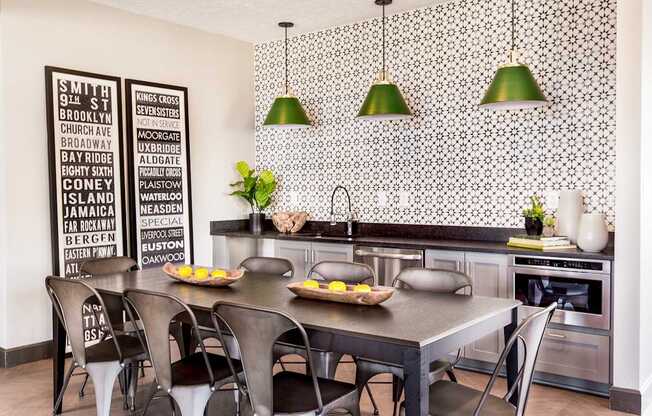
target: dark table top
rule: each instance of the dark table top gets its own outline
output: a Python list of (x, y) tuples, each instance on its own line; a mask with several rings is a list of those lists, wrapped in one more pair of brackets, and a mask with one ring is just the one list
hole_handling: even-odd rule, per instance
[(480, 322), (491, 319), (520, 305), (519, 301), (507, 299), (474, 296), (435, 294), (417, 291), (396, 289), (392, 298), (379, 306), (360, 306), (296, 298), (285, 286), (290, 282), (301, 278), (293, 279), (271, 275), (248, 273), (239, 281), (228, 287), (214, 288), (194, 286), (172, 280), (158, 269), (109, 275), (85, 280), (103, 294), (121, 295), (126, 288), (133, 288), (164, 292), (176, 296), (196, 310), (210, 310), (216, 300), (222, 300), (277, 309), (292, 315), (307, 328), (338, 334), (346, 334), (409, 346), (423, 347)]

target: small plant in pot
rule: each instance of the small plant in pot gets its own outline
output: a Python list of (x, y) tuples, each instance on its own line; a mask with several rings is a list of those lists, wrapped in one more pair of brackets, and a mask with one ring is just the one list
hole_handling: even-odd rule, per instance
[(240, 197), (248, 202), (251, 208), (251, 214), (249, 214), (249, 227), (251, 232), (258, 234), (262, 232), (262, 227), (265, 216), (262, 211), (268, 207), (272, 201), (272, 195), (276, 189), (276, 179), (270, 170), (264, 170), (258, 174), (244, 161), (240, 161), (236, 163), (236, 169), (242, 179), (229, 185), (236, 188), (230, 195), (236, 196)]
[(531, 205), (530, 207), (524, 209), (522, 214), (525, 219), (525, 223), (526, 233), (529, 235), (538, 236), (542, 234), (543, 230), (543, 223), (545, 216), (545, 211), (543, 206), (538, 196), (534, 195), (530, 197)]

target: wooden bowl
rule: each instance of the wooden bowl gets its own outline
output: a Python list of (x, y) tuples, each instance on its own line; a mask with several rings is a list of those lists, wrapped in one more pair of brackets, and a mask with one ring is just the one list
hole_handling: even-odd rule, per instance
[[(227, 286), (233, 284), (244, 276), (244, 269), (230, 270), (226, 270), (226, 277), (220, 278), (216, 278), (210, 276), (204, 279), (197, 279), (193, 276), (185, 277), (180, 276), (177, 271), (177, 266), (171, 263), (166, 263), (162, 268), (163, 272), (173, 279), (186, 283), (194, 285), (216, 287)], [(212, 269), (207, 267), (210, 271)]]
[(328, 290), (327, 285), (320, 283), (320, 288), (312, 288), (303, 286), (303, 282), (294, 282), (287, 285), (287, 288), (296, 295), (303, 298), (326, 301), (359, 305), (366, 305), (368, 306), (377, 305), (389, 299), (393, 295), (394, 289), (389, 287), (373, 287), (371, 292), (353, 292), (353, 285), (347, 285), (347, 292), (337, 292)]
[(277, 230), (282, 233), (295, 233), (301, 230), (301, 229), (305, 224), (309, 217), (309, 213), (301, 211), (302, 212), (280, 212), (272, 214), (272, 221)]

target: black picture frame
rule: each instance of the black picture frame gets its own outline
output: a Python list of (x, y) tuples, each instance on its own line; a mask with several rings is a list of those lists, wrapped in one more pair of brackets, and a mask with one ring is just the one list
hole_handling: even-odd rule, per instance
[(189, 256), (185, 263), (194, 264), (194, 231), (192, 209), (192, 182), (190, 148), (190, 136), (188, 106), (188, 88), (179, 86), (154, 82), (131, 79), (125, 79), (125, 102), (127, 135), (126, 133), (128, 161), (127, 165), (129, 193), (130, 249), (131, 256), (144, 268), (141, 263), (141, 259), (138, 255), (139, 250), (137, 236), (140, 231), (136, 218), (137, 200), (138, 197), (135, 180), (135, 162), (133, 126), (134, 118), (132, 100), (132, 92), (135, 86), (142, 86), (170, 90), (183, 93), (184, 107), (184, 121), (186, 158), (185, 156), (187, 183), (187, 190), (183, 196), (187, 198), (188, 210), (188, 222), (187, 226), (188, 234)]
[(61, 272), (61, 259), (59, 258), (60, 240), (58, 220), (59, 218), (57, 176), (56, 150), (54, 124), (55, 120), (53, 99), (54, 93), (52, 86), (54, 73), (64, 74), (115, 82), (116, 91), (117, 119), (118, 161), (119, 171), (113, 175), (120, 178), (120, 188), (117, 193), (120, 198), (120, 209), (122, 234), (119, 238), (122, 242), (122, 253), (115, 253), (119, 255), (126, 255), (128, 251), (124, 174), (123, 122), (122, 117), (122, 91), (121, 78), (112, 76), (52, 66), (44, 66), (45, 80), (47, 136), (49, 173), (50, 208), (52, 263), (53, 274), (62, 276), (66, 274)]

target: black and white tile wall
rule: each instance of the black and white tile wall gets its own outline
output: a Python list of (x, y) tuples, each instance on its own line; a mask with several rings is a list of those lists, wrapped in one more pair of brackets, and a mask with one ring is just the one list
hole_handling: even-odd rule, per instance
[[(354, 205), (363, 221), (512, 227), (522, 225), (520, 211), (530, 194), (550, 195), (550, 191), (562, 189), (584, 189), (588, 211), (604, 212), (613, 227), (615, 198), (616, 0), (517, 0), (518, 47), (552, 104), (549, 108), (514, 112), (494, 112), (478, 109), (479, 102), (498, 65), (506, 60), (509, 42), (509, 1), (457, 0), (388, 17), (388, 68), (415, 114), (407, 121), (373, 122), (354, 119), (380, 64), (380, 27), (378, 19), (294, 37), (290, 41), (290, 83), (315, 124), (311, 128), (299, 130), (263, 129), (262, 122), (275, 96), (283, 90), (283, 42), (261, 43), (255, 46), (256, 158), (258, 167), (272, 169), (280, 178), (279, 190), (270, 211), (303, 209), (312, 213), (314, 219), (328, 219), (331, 190), (340, 183), (351, 191)], [(410, 194), (408, 204), (400, 203), (402, 194)], [(381, 203), (383, 192), (387, 197), (387, 204)]]

